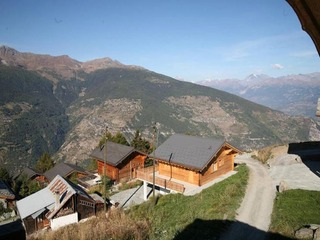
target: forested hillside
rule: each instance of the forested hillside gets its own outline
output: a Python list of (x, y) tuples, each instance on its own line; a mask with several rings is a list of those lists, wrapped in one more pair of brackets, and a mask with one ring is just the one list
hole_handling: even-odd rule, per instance
[(65, 136), (69, 129), (69, 125), (68, 118), (65, 113), (65, 109), (53, 94), (53, 86), (48, 80), (41, 77), (37, 74), (15, 67), (0, 66), (0, 129), (1, 133), (0, 138), (0, 162), (9, 166), (9, 168), (17, 167), (28, 164), (33, 164), (44, 152), (55, 153), (64, 141)]
[[(93, 148), (97, 145), (107, 125), (111, 133), (122, 131), (128, 140), (132, 139), (136, 130), (140, 130), (144, 138), (151, 139), (155, 121), (159, 132), (159, 144), (173, 133), (184, 133), (203, 136), (223, 136), (228, 141), (244, 150), (253, 149), (279, 143), (311, 140), (320, 136), (319, 124), (313, 119), (302, 117), (293, 117), (219, 90), (187, 82), (183, 82), (139, 67), (127, 66), (109, 59), (87, 63), (82, 63), (66, 57), (53, 57), (46, 55), (40, 55), (41, 59), (47, 57), (52, 64), (58, 61), (51, 69), (49, 64), (41, 66), (41, 61), (35, 61), (38, 55), (27, 54), (6, 50), (5, 60), (1, 60), (0, 69), (0, 119), (1, 123), (0, 150), (0, 162), (8, 165), (11, 169), (15, 166), (31, 166), (45, 151), (54, 156), (55, 161), (81, 162), (87, 159)], [(23, 65), (29, 59), (40, 64), (37, 69), (34, 64)], [(69, 65), (63, 65), (65, 61)]]

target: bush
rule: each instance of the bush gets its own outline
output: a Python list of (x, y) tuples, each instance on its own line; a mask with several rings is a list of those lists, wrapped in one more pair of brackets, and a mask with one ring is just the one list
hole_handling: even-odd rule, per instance
[(5, 213), (13, 211), (9, 208), (5, 208), (3, 202), (0, 202), (0, 216)]
[(1, 201), (0, 204), (0, 215), (1, 215), (7, 211), (5, 211), (6, 209), (4, 207), (3, 203)]
[(273, 150), (274, 146), (269, 146), (271, 147), (268, 147), (261, 149), (257, 151), (257, 155), (252, 155), (251, 157), (257, 160), (262, 162), (264, 164), (270, 159), (273, 157), (272, 152), (272, 148)]
[(142, 185), (142, 181), (138, 180), (133, 181), (127, 182), (121, 184), (118, 189), (120, 191), (121, 191), (137, 187)]

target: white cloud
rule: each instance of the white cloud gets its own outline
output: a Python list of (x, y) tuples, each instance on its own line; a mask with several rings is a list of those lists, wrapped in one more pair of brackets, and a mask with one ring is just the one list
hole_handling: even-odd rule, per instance
[(273, 63), (272, 68), (279, 70), (283, 69), (285, 67), (283, 65), (279, 64), (274, 64)]

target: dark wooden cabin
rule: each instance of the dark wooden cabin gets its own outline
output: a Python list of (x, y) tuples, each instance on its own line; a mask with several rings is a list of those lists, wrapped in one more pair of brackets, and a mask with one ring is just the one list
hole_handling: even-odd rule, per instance
[[(91, 157), (97, 161), (98, 172), (100, 175), (104, 175), (104, 165), (105, 167), (105, 174), (112, 180), (117, 181), (115, 182), (126, 181), (136, 177), (136, 170), (144, 167), (144, 164), (147, 157), (147, 154), (141, 152), (136, 150), (132, 147), (107, 141), (107, 146), (105, 143), (102, 147), (98, 147), (92, 151)], [(107, 147), (107, 157), (105, 162), (104, 156), (105, 148), (105, 144)]]
[(27, 234), (30, 234), (44, 228), (50, 228), (54, 230), (60, 227), (77, 222), (81, 220), (95, 215), (97, 210), (96, 207), (96, 201), (80, 187), (58, 175), (50, 182), (50, 183), (47, 187), (27, 197), (17, 201), (17, 208)]

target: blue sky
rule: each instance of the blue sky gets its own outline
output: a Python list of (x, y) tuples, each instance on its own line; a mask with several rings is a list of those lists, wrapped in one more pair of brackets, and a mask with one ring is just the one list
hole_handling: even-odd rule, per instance
[(243, 79), (250, 74), (267, 74), (274, 77), (292, 74), (317, 72), (320, 68), (320, 59), (312, 41), (307, 33), (301, 30), (301, 25), (293, 10), (285, 0), (227, 0), (223, 1), (209, 0), (129, 0), (125, 1), (119, 0), (56, 1), (44, 0), (0, 0), (0, 45), (6, 45), (14, 48), (22, 52), (31, 52), (56, 56), (65, 54), (80, 61), (85, 61), (105, 57), (109, 57), (125, 64), (138, 65), (159, 73), (193, 82), (208, 79), (235, 78)]

